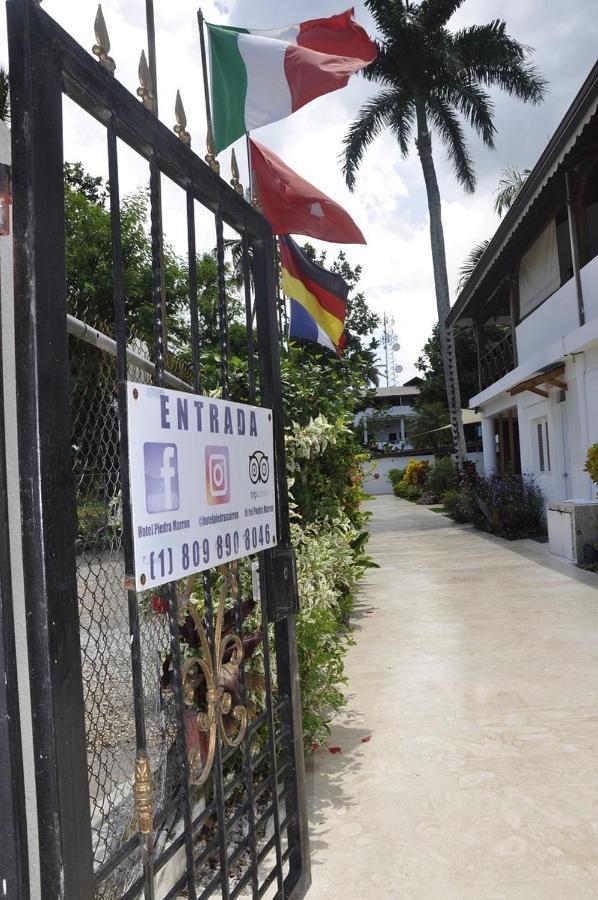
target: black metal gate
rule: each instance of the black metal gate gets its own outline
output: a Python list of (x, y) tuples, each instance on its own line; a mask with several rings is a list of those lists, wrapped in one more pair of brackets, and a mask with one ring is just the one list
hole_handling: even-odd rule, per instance
[[(282, 417), (273, 238), (267, 222), (187, 147), (183, 125), (176, 136), (112, 76), (109, 58), (100, 46), (99, 64), (32, 0), (8, 0), (13, 157), (16, 327), (22, 522), (43, 898), (93, 898), (304, 897), (310, 881), (295, 624), (297, 593), (290, 537)], [(197, 202), (213, 212), (218, 272), (219, 381), (223, 398), (229, 396), (229, 330), (224, 275), (224, 224), (239, 233), (246, 318), (248, 401), (273, 410), (279, 545), (248, 560), (209, 571), (193, 585), (172, 584), (152, 599), (131, 590), (133, 564), (127, 447), (126, 381), (147, 379), (148, 364), (131, 344), (124, 283), (118, 155), (119, 140), (137, 152), (149, 165), (152, 253), (152, 294), (155, 333), (151, 368), (154, 384), (202, 392), (202, 378), (197, 307), (195, 212)], [(114, 310), (114, 342), (66, 315), (62, 98), (64, 93), (105, 127), (108, 159)], [(186, 195), (189, 264), (188, 285), (192, 364), (188, 378), (170, 372), (165, 346), (164, 293), (160, 197), (162, 175), (174, 182)], [(87, 354), (96, 355), (85, 370), (94, 377), (73, 379), (73, 365)], [(73, 432), (87, 428), (85, 454), (75, 443)], [(245, 645), (258, 648), (249, 664)], [(82, 514), (93, 523), (82, 535)], [(100, 426), (105, 446), (95, 440)]]

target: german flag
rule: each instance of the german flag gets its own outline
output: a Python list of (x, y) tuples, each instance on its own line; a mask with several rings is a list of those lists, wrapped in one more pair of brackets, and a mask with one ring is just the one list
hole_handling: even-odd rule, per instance
[(347, 298), (350, 288), (342, 277), (325, 269), (311, 260), (289, 236), (281, 236), (279, 240), (283, 291), (291, 300), (291, 318), (289, 336), (315, 341), (338, 353), (345, 344), (344, 331)]

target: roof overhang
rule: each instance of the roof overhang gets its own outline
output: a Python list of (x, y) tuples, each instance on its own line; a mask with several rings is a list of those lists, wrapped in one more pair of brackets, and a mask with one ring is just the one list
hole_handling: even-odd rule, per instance
[(598, 114), (598, 63), (596, 63), (555, 132), (498, 228), (463, 289), (447, 316), (447, 323), (453, 325), (471, 316), (475, 302), (481, 289), (495, 291), (508, 276), (504, 272), (492, 281), (491, 274), (507, 248), (551, 180), (563, 165), (579, 140), (584, 130)]
[(552, 367), (546, 371), (540, 372), (512, 387), (509, 392), (512, 397), (527, 391), (537, 394), (545, 398), (549, 398), (549, 392), (539, 385), (555, 386), (562, 390), (567, 390), (568, 384), (562, 380), (565, 373), (565, 364)]

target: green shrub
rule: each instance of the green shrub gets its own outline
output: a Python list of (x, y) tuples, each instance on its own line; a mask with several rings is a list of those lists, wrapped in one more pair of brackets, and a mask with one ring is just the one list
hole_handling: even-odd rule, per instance
[(296, 622), (305, 748), (324, 742), (329, 730), (329, 721), (345, 702), (343, 691), (345, 685), (344, 660), (348, 647), (353, 643), (346, 625), (346, 619), (351, 610), (353, 592), (363, 570), (356, 562), (352, 544), (358, 535), (348, 522), (338, 519), (306, 526), (294, 524), (292, 528), (292, 539), (297, 553), (297, 569), (301, 606)]
[(405, 469), (391, 468), (387, 474), (389, 479), (393, 485), (397, 484), (402, 481), (404, 477)]
[(407, 484), (421, 486), (424, 484), (428, 475), (429, 467), (429, 461), (410, 459), (406, 467), (404, 475), (404, 480)]
[(425, 490), (437, 500), (446, 492), (454, 488), (457, 474), (457, 469), (456, 465), (450, 457), (444, 457), (439, 459), (435, 462), (434, 466), (430, 468), (425, 484)]
[(363, 527), (369, 515), (361, 509), (363, 472), (361, 464), (367, 458), (348, 424), (348, 417), (341, 416), (333, 422), (320, 415), (303, 426), (295, 422), (286, 430), (287, 466), (292, 517), (292, 543), (296, 550), (300, 605), (297, 621), (297, 639), (301, 688), (304, 739), (306, 749), (323, 742), (329, 732), (329, 721), (345, 702), (343, 690), (345, 685), (344, 658), (352, 641), (349, 627), (355, 588), (365, 569), (375, 564), (364, 553), (369, 535)]
[(444, 491), (441, 499), (444, 509), (445, 514), (460, 523), (470, 522), (472, 520), (470, 499), (466, 494), (455, 489)]
[(584, 469), (590, 476), (592, 481), (596, 484), (598, 484), (598, 443), (590, 447), (587, 453), (586, 463)]
[(419, 488), (415, 485), (409, 484), (402, 480), (393, 486), (393, 491), (397, 497), (413, 502), (417, 501), (421, 493)]

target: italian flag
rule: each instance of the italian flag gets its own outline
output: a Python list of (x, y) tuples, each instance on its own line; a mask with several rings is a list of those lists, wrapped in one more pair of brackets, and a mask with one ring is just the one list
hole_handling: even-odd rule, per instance
[(272, 30), (253, 30), (213, 25), (207, 25), (210, 45), (212, 111), (215, 147), (217, 154), (247, 132), (286, 117), (317, 97), (346, 86), (350, 76), (374, 60), (377, 52), (376, 45), (355, 21), (352, 9), (338, 15)]

